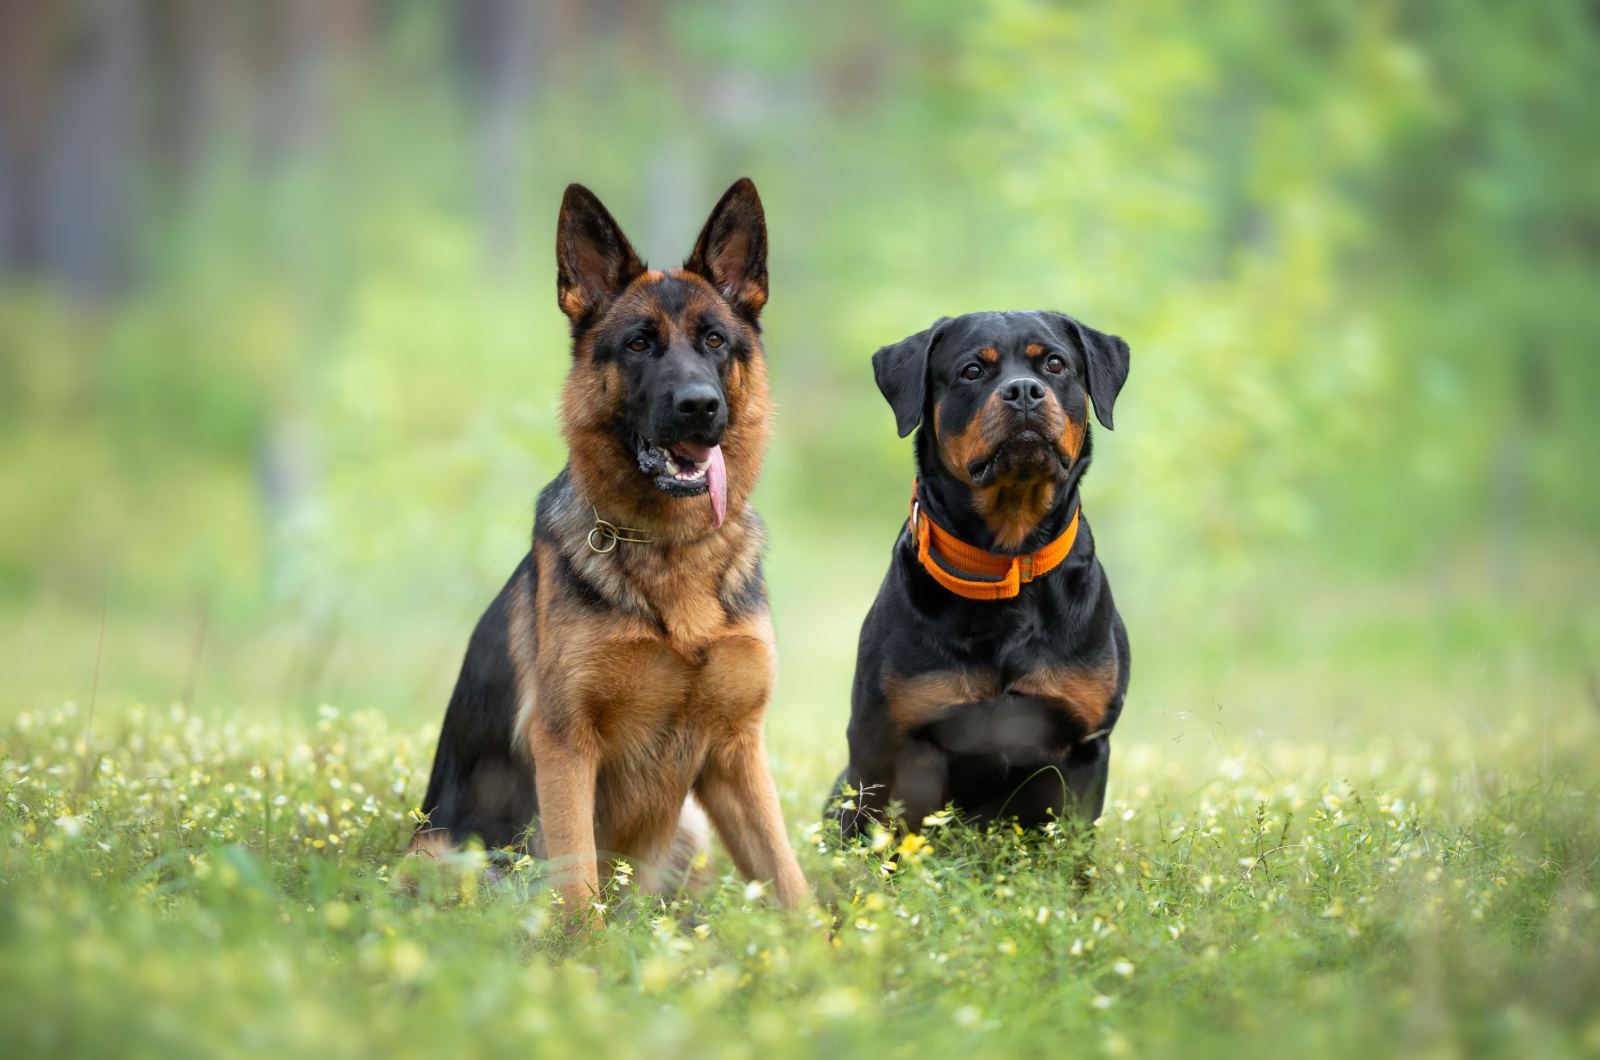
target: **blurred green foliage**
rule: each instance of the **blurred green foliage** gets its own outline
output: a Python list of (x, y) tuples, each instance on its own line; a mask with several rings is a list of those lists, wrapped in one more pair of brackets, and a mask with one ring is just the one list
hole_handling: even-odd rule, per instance
[[(588, 182), (658, 263), (684, 253), (720, 188), (743, 172), (757, 179), (771, 225), (773, 298), (765, 323), (780, 418), (760, 504), (773, 527), (775, 594), (799, 640), (856, 623), (904, 505), (910, 458), (870, 380), (868, 354), (942, 315), (984, 308), (1057, 307), (1129, 339), (1135, 353), (1114, 436), (1101, 432), (1087, 499), (1106, 557), (1140, 624), (1294, 568), (1435, 580), (1465, 555), (1515, 593), (1524, 555), (1545, 551), (1593, 587), (1600, 444), (1600, 301), (1592, 297), (1600, 252), (1600, 39), (1590, 7), (1574, 0), (1508, 8), (1486, 3), (993, 3), (672, 6), (652, 68), (607, 37), (546, 61), (515, 129), (512, 229), (486, 232), (475, 153), (480, 122), (450, 64), (444, 13), (428, 4), (397, 7), (373, 51), (339, 71), (328, 137), (265, 165), (244, 130), (220, 141), (192, 180), (144, 182), (139, 284), (129, 297), (89, 310), (40, 285), (11, 284), (0, 300), (0, 591), (20, 608), (45, 600), (167, 613), (195, 608), (245, 626), (291, 614), (304, 641), (330, 651), (341, 630), (419, 621), (449, 636), (479, 608), (523, 547), (534, 493), (562, 464), (555, 400), (568, 355), (548, 247), (561, 186)], [(839, 592), (806, 575), (820, 561), (860, 574), (862, 585)]]

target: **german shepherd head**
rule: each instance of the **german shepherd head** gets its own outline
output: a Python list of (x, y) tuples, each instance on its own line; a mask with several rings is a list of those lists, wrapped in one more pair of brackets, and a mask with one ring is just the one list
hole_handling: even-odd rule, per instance
[(731, 186), (715, 207), (683, 267), (664, 272), (647, 268), (599, 199), (585, 187), (572, 183), (565, 192), (557, 228), (558, 302), (571, 323), (573, 361), (563, 395), (563, 422), (573, 478), (586, 499), (606, 520), (650, 531), (659, 540), (684, 543), (707, 535), (741, 513), (758, 476), (766, 445), (769, 402), (759, 317), (768, 295), (765, 217), (753, 182), (744, 177)]
[(1129, 370), (1129, 348), (1122, 339), (1095, 330), (1056, 312), (979, 312), (941, 321), (873, 355), (876, 382), (895, 413), (902, 438), (923, 423), (917, 442), (917, 462), (924, 491), (932, 493), (957, 526), (967, 522), (985, 531), (973, 544), (998, 552), (1016, 553), (1039, 547), (1036, 530), (1060, 531), (1045, 519), (1065, 506), (1089, 458), (1088, 412), (1091, 399), (1099, 422), (1111, 429), (1113, 405)]

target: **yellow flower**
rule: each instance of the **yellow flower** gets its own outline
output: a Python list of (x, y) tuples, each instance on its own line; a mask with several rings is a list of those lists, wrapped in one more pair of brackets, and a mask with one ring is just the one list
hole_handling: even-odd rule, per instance
[(390, 958), (391, 965), (397, 977), (403, 981), (409, 981), (416, 978), (426, 966), (427, 960), (425, 951), (414, 942), (407, 940), (400, 943), (391, 951)]
[(662, 956), (654, 956), (641, 963), (639, 970), (639, 979), (641, 990), (647, 994), (656, 994), (662, 992), (676, 978), (676, 963), (670, 958)]
[(930, 847), (928, 841), (918, 833), (908, 833), (899, 845), (896, 852), (902, 856), (913, 857), (919, 856)]

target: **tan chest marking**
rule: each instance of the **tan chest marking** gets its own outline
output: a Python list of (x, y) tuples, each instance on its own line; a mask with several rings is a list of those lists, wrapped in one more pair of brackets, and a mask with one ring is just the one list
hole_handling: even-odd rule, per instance
[(903, 732), (909, 732), (945, 717), (961, 706), (994, 698), (1000, 691), (998, 680), (993, 673), (983, 671), (933, 671), (912, 676), (903, 676), (890, 671), (885, 674), (882, 685), (887, 709), (892, 719)]
[(644, 630), (606, 632), (592, 628), (567, 635), (542, 685), (560, 689), (559, 698), (594, 729), (603, 744), (626, 744), (668, 725), (710, 732), (731, 726), (763, 706), (773, 679), (774, 657), (768, 636), (729, 634), (707, 642), (689, 652)]
[(910, 732), (948, 716), (961, 707), (999, 698), (1003, 691), (1038, 698), (1080, 722), (1086, 734), (1097, 732), (1115, 695), (1118, 675), (1115, 665), (1093, 668), (1044, 667), (1019, 677), (1003, 689), (995, 673), (979, 670), (935, 671), (908, 677), (888, 671), (882, 684), (887, 712), (902, 732)]
[(1043, 667), (1012, 681), (1009, 690), (1044, 700), (1080, 722), (1086, 735), (1098, 732), (1116, 692), (1119, 672), (1113, 663), (1093, 668)]
[(540, 581), (534, 621), (537, 652), (533, 709), (541, 726), (589, 743), (600, 758), (610, 759), (661, 745), (667, 729), (692, 743), (720, 729), (761, 715), (774, 680), (776, 659), (769, 616), (762, 610), (729, 622), (712, 585), (689, 574), (666, 571), (653, 580), (630, 579), (657, 622), (623, 610), (599, 609), (569, 596), (555, 570), (553, 550), (542, 542), (538, 547)]

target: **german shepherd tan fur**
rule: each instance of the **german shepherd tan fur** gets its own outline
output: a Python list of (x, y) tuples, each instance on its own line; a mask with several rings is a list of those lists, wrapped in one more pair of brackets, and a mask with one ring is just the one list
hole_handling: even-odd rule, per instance
[(561, 403), (569, 464), (539, 495), (532, 547), (474, 631), (444, 723), (414, 849), (432, 851), (477, 836), (490, 848), (519, 847), (551, 860), (569, 909), (587, 911), (599, 886), (600, 858), (618, 854), (640, 864), (645, 884), (663, 889), (681, 882), (686, 861), (705, 844), (702, 809), (747, 878), (771, 881), (782, 905), (797, 906), (807, 890), (788, 840), (767, 760), (762, 728), (777, 661), (761, 564), (765, 527), (747, 502), (765, 455), (770, 407), (758, 317), (767, 297), (765, 222), (756, 189), (747, 178), (734, 184), (719, 202), (682, 269), (647, 270), (599, 199), (578, 184), (567, 188), (558, 223), (558, 303), (571, 322), (573, 356)]

